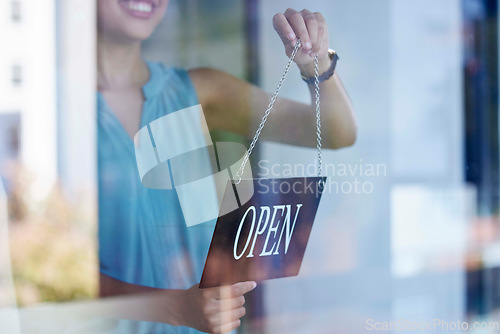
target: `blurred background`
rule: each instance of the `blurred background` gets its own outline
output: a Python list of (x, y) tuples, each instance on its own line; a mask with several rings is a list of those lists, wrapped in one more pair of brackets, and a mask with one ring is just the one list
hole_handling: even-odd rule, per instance
[[(332, 189), (323, 196), (299, 277), (268, 281), (259, 286), (259, 296), (241, 332), (357, 333), (366, 331), (366, 320), (387, 321), (402, 319), (418, 322), (439, 319), (451, 321), (497, 321), (497, 327), (475, 332), (500, 332), (499, 139), (499, 23), (498, 0), (308, 0), (237, 0), (171, 0), (165, 19), (144, 46), (144, 58), (186, 68), (205, 66), (218, 68), (273, 92), (287, 62), (283, 47), (271, 24), (273, 15), (289, 7), (322, 12), (328, 22), (331, 45), (341, 57), (337, 69), (354, 104), (358, 125), (358, 138), (354, 147), (323, 153)], [(0, 314), (51, 303), (95, 299), (98, 292), (96, 160), (96, 127), (95, 0), (5, 0), (0, 3), (0, 111), (0, 276)], [(266, 176), (264, 165), (293, 166), (314, 160), (315, 150), (262, 142), (254, 174)], [(301, 81), (298, 69), (293, 67), (280, 96), (309, 103), (309, 91)], [(4, 319), (15, 329), (16, 316)], [(355, 192), (353, 185), (359, 181), (364, 190)]]

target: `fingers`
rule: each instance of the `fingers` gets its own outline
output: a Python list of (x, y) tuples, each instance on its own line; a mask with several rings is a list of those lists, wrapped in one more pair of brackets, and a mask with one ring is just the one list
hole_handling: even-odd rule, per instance
[(256, 286), (256, 282), (252, 281), (247, 281), (249, 282), (242, 282), (234, 284), (231, 286), (231, 290), (229, 296), (226, 298), (235, 298), (243, 295), (253, 290)]
[(209, 327), (213, 329), (212, 332), (219, 332), (217, 329), (220, 329), (220, 333), (221, 332), (224, 332), (224, 328), (231, 327), (237, 323), (239, 327), (239, 322), (242, 317), (247, 313), (244, 307), (240, 307), (240, 308), (215, 314), (209, 319)]
[(236, 298), (243, 295), (248, 292), (252, 290), (256, 287), (256, 283), (252, 281), (247, 282), (242, 282), (227, 286), (218, 287), (205, 289), (203, 292), (206, 297), (217, 299), (221, 299)]
[[(241, 305), (232, 309), (222, 311), (219, 307), (221, 301), (211, 299), (213, 300), (202, 307), (202, 312), (203, 324), (200, 328), (207, 332), (212, 333), (221, 333), (229, 331), (236, 328), (240, 325), (240, 320), (246, 313), (246, 309)], [(234, 305), (242, 304), (240, 299), (237, 304), (235, 303)]]
[(282, 40), (283, 42), (288, 41), (294, 45), (296, 40), (296, 36), (293, 30), (293, 29), (286, 18), (282, 13), (277, 13), (273, 18), (273, 26), (276, 31)]
[(218, 327), (219, 328), (214, 332), (218, 334), (227, 333), (239, 327), (241, 323), (242, 322), (238, 319), (230, 323), (228, 323)]
[(302, 42), (302, 47), (309, 52), (312, 48), (312, 43), (303, 17), (301, 13), (295, 10), (289, 8), (285, 11), (284, 15), (292, 28), (295, 34), (300, 38)]
[(207, 309), (205, 314), (207, 321), (207, 328), (209, 332), (218, 333), (224, 333), (232, 330), (236, 328), (240, 325), (240, 320), (246, 313), (246, 309), (242, 306), (238, 307), (224, 311), (217, 310), (217, 311)]
[(240, 317), (235, 317), (236, 313), (228, 314), (225, 318), (221, 317), (213, 318), (203, 330), (209, 333), (226, 333), (231, 331), (237, 328), (242, 324), (240, 319), (245, 313), (244, 311), (240, 311), (239, 314), (244, 314)]
[[(285, 45), (288, 54), (291, 49), (290, 48), (294, 46), (299, 37), (301, 40), (303, 51), (311, 57), (317, 56), (321, 49), (321, 54), (325, 53), (322, 47), (325, 39), (328, 39), (326, 21), (322, 14), (318, 12), (313, 13), (306, 9), (299, 11), (289, 8), (283, 14), (279, 13), (273, 17), (273, 25), (275, 29)], [(325, 43), (325, 49), (329, 44)]]
[(246, 314), (244, 294), (252, 290), (256, 287), (256, 282), (250, 281), (242, 282), (227, 286), (203, 289), (199, 289), (199, 285), (195, 285), (187, 290), (186, 298), (189, 299), (188, 304), (189, 312), (185, 312), (186, 319), (182, 320), (189, 326), (209, 333), (225, 333), (233, 330), (240, 326), (240, 319)]
[(313, 45), (313, 52), (318, 53), (323, 43), (325, 37), (326, 25), (326, 21), (322, 14), (318, 12), (313, 13), (313, 14), (318, 24), (317, 33), (317, 41), (315, 45)]
[(245, 302), (244, 294), (252, 290), (256, 287), (256, 282), (250, 281), (246, 282), (242, 282), (227, 286), (205, 289), (202, 292), (204, 299), (202, 308), (204, 316), (208, 321), (207, 325), (210, 333), (226, 333), (240, 326), (240, 318), (246, 314), (246, 310), (244, 306)]
[(217, 300), (218, 304), (218, 308), (220, 311), (224, 311), (231, 310), (241, 307), (245, 304), (245, 297), (243, 296), (239, 296), (239, 297), (227, 299)]
[(230, 295), (232, 286), (223, 286), (219, 287), (209, 288), (203, 290), (203, 293), (206, 298), (218, 299), (227, 298), (229, 298), (226, 296)]
[(220, 313), (219, 316), (220, 324), (231, 322), (238, 320), (243, 317), (246, 313), (246, 309), (243, 307), (239, 307), (239, 308), (232, 310), (225, 311)]
[(308, 32), (311, 44), (311, 51), (316, 52), (319, 50), (319, 44), (317, 39), (318, 35), (318, 23), (316, 18), (309, 10), (305, 9), (300, 12), (304, 21), (307, 31)]

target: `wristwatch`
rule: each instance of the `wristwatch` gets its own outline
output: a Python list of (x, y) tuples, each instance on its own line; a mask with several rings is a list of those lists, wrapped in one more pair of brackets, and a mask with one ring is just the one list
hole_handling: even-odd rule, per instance
[[(334, 50), (330, 49), (328, 51), (328, 55), (331, 61), (331, 64), (328, 70), (323, 73), (318, 77), (319, 83), (329, 79), (329, 78), (333, 76), (336, 66), (337, 62), (339, 58), (337, 54)], [(302, 74), (302, 78), (306, 83), (311, 85), (315, 83), (315, 77), (308, 78)]]

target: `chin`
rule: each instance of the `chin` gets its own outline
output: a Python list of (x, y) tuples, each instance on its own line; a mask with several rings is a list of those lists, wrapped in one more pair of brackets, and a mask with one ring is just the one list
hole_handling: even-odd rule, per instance
[(111, 38), (124, 42), (130, 41), (131, 42), (145, 40), (150, 36), (163, 17), (167, 4), (168, 0), (98, 0), (98, 24), (99, 32)]
[(117, 32), (118, 37), (122, 40), (129, 40), (132, 42), (137, 41), (141, 41), (145, 40), (150, 37), (153, 32), (155, 27), (137, 25), (135, 24), (131, 24), (123, 27), (123, 29)]

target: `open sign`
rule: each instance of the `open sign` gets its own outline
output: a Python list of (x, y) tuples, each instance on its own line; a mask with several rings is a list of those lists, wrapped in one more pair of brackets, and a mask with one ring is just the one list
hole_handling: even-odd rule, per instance
[[(253, 195), (250, 200), (242, 204), (239, 208), (219, 217), (217, 221), (209, 252), (200, 284), (201, 288), (230, 284), (237, 282), (250, 280), (259, 281), (263, 280), (298, 275), (322, 193), (323, 188), (319, 185), (325, 184), (326, 178), (322, 177), (304, 177), (302, 178), (270, 179), (251, 179), (243, 180), (237, 185), (232, 181), (228, 182), (226, 194), (232, 195), (236, 189), (240, 192), (246, 189), (252, 189)], [(226, 200), (224, 195), (223, 208)]]

